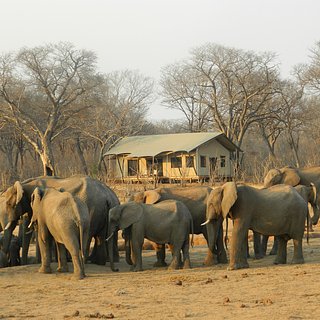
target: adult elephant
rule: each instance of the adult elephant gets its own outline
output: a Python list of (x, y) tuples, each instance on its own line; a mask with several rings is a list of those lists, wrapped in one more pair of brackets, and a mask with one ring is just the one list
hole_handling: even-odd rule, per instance
[[(193, 220), (194, 232), (196, 234), (203, 234), (208, 244), (208, 237), (206, 228), (201, 225), (206, 219), (206, 210), (207, 200), (212, 190), (212, 188), (204, 186), (197, 186), (195, 187), (183, 187), (163, 188), (159, 188), (142, 192), (138, 192), (130, 197), (129, 201), (134, 201), (138, 203), (154, 204), (164, 200), (177, 200), (182, 202), (186, 205), (190, 212)], [(205, 260), (205, 265), (212, 265), (216, 263), (227, 263), (227, 257), (223, 242), (223, 233), (222, 222), (219, 226), (219, 230), (217, 240), (214, 247), (208, 250), (207, 256)], [(156, 266), (161, 266), (165, 264), (164, 260), (165, 256), (164, 250), (165, 250), (164, 246), (159, 246), (156, 248), (157, 254), (157, 259)]]
[(231, 247), (229, 252), (230, 258), (229, 270), (244, 268), (248, 267), (247, 258), (247, 244), (246, 240), (248, 229), (252, 230), (265, 235), (274, 235), (279, 237), (279, 246), (275, 262), (275, 264), (285, 264), (287, 260), (287, 241), (293, 238), (294, 248), (293, 263), (303, 263), (302, 240), (304, 232), (305, 222), (308, 212), (308, 207), (305, 201), (293, 187), (285, 185), (279, 185), (271, 187), (267, 189), (259, 189), (244, 185), (238, 186), (233, 182), (228, 182), (212, 191), (208, 200), (206, 222), (209, 239), (209, 246), (213, 249), (215, 240), (217, 236), (217, 229), (223, 219), (229, 217), (234, 221), (231, 242)]
[[(177, 269), (183, 266), (183, 268), (190, 268), (189, 247), (189, 234), (193, 234), (193, 224), (191, 215), (188, 209), (184, 203), (174, 200), (166, 200), (153, 205), (141, 203), (129, 202), (110, 209), (109, 220), (109, 238), (119, 230), (128, 230), (127, 235), (128, 239), (131, 244), (132, 252), (126, 252), (132, 259), (132, 271), (142, 271), (142, 250), (144, 239), (145, 238), (163, 245), (167, 243), (171, 244), (173, 259), (168, 269)], [(110, 264), (112, 270), (116, 272), (112, 260)], [(181, 261), (181, 250), (183, 254), (183, 261)]]
[[(310, 215), (308, 211), (308, 227), (309, 228), (313, 227), (310, 225), (314, 224), (313, 225), (317, 224), (319, 217), (319, 202), (318, 191), (316, 187), (312, 182), (309, 186), (301, 185), (300, 184), (294, 187), (295, 189), (308, 205), (309, 203), (311, 207), (313, 212), (313, 215), (310, 219)], [(262, 236), (262, 245), (261, 243), (263, 255), (266, 255), (267, 245), (269, 236)], [(277, 253), (278, 247), (278, 239), (275, 237), (274, 241), (273, 246), (270, 252), (270, 255), (274, 255)]]
[(264, 179), (264, 187), (268, 188), (269, 187), (278, 184), (285, 184), (295, 186), (299, 184), (309, 186), (313, 182), (318, 188), (318, 184), (320, 184), (320, 166), (316, 167), (297, 168), (289, 167), (284, 167), (280, 169), (276, 169), (276, 168), (269, 170)]
[[(10, 242), (11, 234), (19, 219), (24, 213), (28, 213), (29, 219), (29, 223), (32, 216), (32, 209), (30, 204), (31, 200), (31, 196), (36, 187), (47, 188), (54, 188), (70, 192), (73, 196), (78, 198), (86, 204), (89, 210), (90, 220), (90, 224), (89, 239), (95, 237), (95, 254), (93, 262), (100, 265), (104, 265), (108, 259), (105, 240), (108, 228), (108, 213), (111, 208), (119, 204), (119, 201), (115, 193), (108, 187), (99, 181), (87, 176), (76, 175), (68, 178), (52, 177), (42, 177), (32, 178), (21, 183), (18, 181), (12, 186), (7, 189), (3, 194), (6, 200), (6, 210), (4, 218), (7, 222), (5, 230), (8, 230), (6, 237), (10, 238), (5, 240), (6, 246), (3, 251), (8, 252), (9, 247), (6, 245)], [(22, 264), (26, 264), (28, 250), (31, 234), (29, 234), (29, 238), (23, 243), (22, 250)], [(113, 240), (115, 259), (116, 262), (119, 258), (116, 235)], [(24, 236), (28, 233), (24, 231)]]

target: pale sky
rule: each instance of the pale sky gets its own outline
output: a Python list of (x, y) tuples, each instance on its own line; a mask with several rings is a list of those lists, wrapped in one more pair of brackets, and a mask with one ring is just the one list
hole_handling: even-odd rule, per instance
[[(320, 38), (320, 0), (314, 0), (110, 0), (0, 0), (1, 53), (18, 50), (25, 46), (30, 47), (62, 41), (72, 42), (78, 49), (88, 49), (97, 53), (99, 70), (104, 73), (125, 69), (138, 70), (145, 75), (159, 81), (160, 69), (165, 66), (188, 57), (190, 49), (208, 42), (257, 52), (268, 51), (277, 53), (281, 66), (282, 77), (287, 77), (295, 64), (309, 62), (310, 50)], [(164, 108), (157, 102), (150, 109), (148, 119), (174, 119), (183, 117), (181, 113)]]

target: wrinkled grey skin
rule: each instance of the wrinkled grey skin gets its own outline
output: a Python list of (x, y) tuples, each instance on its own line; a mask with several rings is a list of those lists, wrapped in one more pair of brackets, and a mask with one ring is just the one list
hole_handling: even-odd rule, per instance
[[(193, 220), (194, 232), (196, 234), (203, 234), (208, 244), (208, 237), (206, 227), (201, 225), (206, 220), (206, 210), (207, 200), (212, 189), (213, 188), (202, 186), (197, 186), (195, 187), (184, 187), (160, 188), (136, 193), (130, 197), (129, 201), (134, 201), (138, 203), (154, 204), (164, 200), (168, 200), (171, 199), (181, 201), (186, 205), (190, 212)], [(212, 252), (209, 248), (204, 264), (209, 266), (218, 263), (227, 263), (227, 256), (223, 241), (223, 230), (222, 224), (218, 227), (219, 231), (219, 235)], [(165, 264), (164, 260), (165, 258), (165, 250), (164, 246), (158, 246), (157, 251), (157, 261), (154, 266), (161, 266)]]
[[(57, 189), (67, 191), (84, 202), (88, 206), (90, 217), (90, 231), (87, 249), (88, 251), (90, 239), (95, 237), (95, 254), (92, 262), (97, 264), (104, 265), (108, 259), (105, 241), (107, 232), (108, 213), (111, 208), (119, 204), (119, 200), (113, 191), (99, 181), (87, 176), (82, 176), (78, 175), (67, 178), (51, 177), (40, 177), (27, 180), (21, 183), (18, 181), (11, 187), (6, 190), (3, 195), (6, 200), (6, 211), (3, 220), (10, 224), (9, 225), (5, 239), (4, 251), (8, 252), (9, 245), (13, 229), (16, 225), (21, 215), (28, 213), (30, 222), (32, 215), (32, 209), (30, 205), (31, 195), (36, 187), (48, 188), (48, 187)], [(23, 242), (22, 249), (22, 264), (26, 264), (28, 251), (31, 235), (25, 231), (23, 236), (27, 239)], [(115, 235), (113, 243), (114, 247), (115, 260), (119, 259), (117, 244), (117, 238)]]
[[(308, 212), (309, 227), (310, 229), (312, 223), (314, 225), (318, 223), (319, 215), (319, 202), (318, 191), (316, 187), (312, 182), (309, 186), (302, 185), (298, 185), (294, 187), (295, 189), (308, 205), (308, 203), (312, 206), (313, 215), (314, 216), (310, 217), (310, 213)], [(262, 239), (262, 249), (265, 256), (266, 253), (268, 240), (268, 236), (263, 236)], [(273, 255), (277, 253), (278, 243), (278, 239), (275, 237), (273, 246), (271, 250), (270, 255)]]
[(33, 212), (31, 223), (37, 223), (38, 233), (38, 239), (41, 255), (41, 266), (38, 272), (47, 273), (51, 273), (50, 260), (50, 238), (53, 237), (56, 243), (58, 255), (58, 272), (68, 272), (68, 266), (66, 256), (66, 248), (71, 255), (74, 269), (74, 278), (81, 279), (85, 277), (84, 265), (85, 261), (85, 250), (89, 236), (90, 221), (89, 212), (86, 204), (68, 192), (61, 192), (52, 188), (47, 188), (43, 190), (37, 187), (31, 195), (31, 205)]
[(271, 169), (266, 175), (264, 179), (264, 187), (269, 187), (278, 184), (287, 184), (293, 186), (300, 184), (309, 186), (312, 181), (317, 186), (320, 181), (320, 166), (318, 167), (295, 168), (291, 167), (284, 167), (280, 169)]
[[(274, 185), (281, 184), (285, 184), (290, 185), (294, 187), (300, 185), (310, 186), (310, 183), (314, 183), (315, 186), (319, 193), (320, 187), (320, 166), (317, 167), (307, 167), (303, 168), (285, 167), (278, 169), (274, 168), (274, 169), (269, 170), (264, 179), (264, 187), (267, 188)], [(313, 206), (314, 215), (311, 221), (313, 225), (317, 224), (319, 217), (319, 209), (317, 209)], [(277, 242), (276, 238), (273, 247), (270, 254), (275, 254), (277, 249)], [(263, 239), (264, 248), (266, 248), (267, 239)]]
[[(311, 183), (314, 183), (317, 193), (319, 192), (320, 188), (320, 167), (296, 168), (288, 167), (284, 167), (280, 169), (271, 169), (267, 174), (264, 179), (264, 187), (267, 188), (274, 185), (281, 184), (287, 184), (295, 187), (299, 185), (310, 187)], [(316, 225), (318, 221), (319, 217), (319, 209), (317, 209), (313, 203), (316, 202), (309, 196), (310, 201), (309, 201), (313, 208), (314, 212), (314, 216), (312, 219), (312, 224)], [(319, 198), (318, 193), (316, 197)], [(304, 193), (307, 191), (301, 191)], [(318, 207), (319, 205), (318, 201), (317, 203)]]
[(207, 217), (206, 223), (209, 237), (209, 246), (213, 247), (213, 242), (217, 235), (216, 226), (220, 221), (228, 216), (234, 222), (230, 249), (230, 259), (229, 270), (245, 268), (249, 266), (247, 260), (247, 245), (246, 240), (248, 229), (252, 230), (265, 235), (271, 235), (278, 236), (279, 240), (279, 246), (275, 262), (275, 264), (285, 264), (287, 261), (287, 241), (293, 238), (294, 248), (293, 263), (303, 263), (302, 240), (304, 232), (305, 222), (308, 212), (308, 205), (293, 187), (285, 185), (279, 185), (271, 187), (267, 189), (258, 189), (244, 185), (238, 186), (233, 182), (228, 182), (212, 191), (208, 200)]
[[(190, 268), (189, 247), (189, 234), (193, 233), (192, 218), (188, 208), (182, 202), (174, 200), (167, 200), (153, 205), (131, 202), (126, 203), (111, 209), (109, 216), (109, 234), (110, 236), (119, 229), (127, 231), (130, 230), (126, 237), (128, 237), (133, 251), (126, 253), (131, 255), (132, 263), (132, 271), (142, 271), (142, 250), (144, 238), (159, 244), (164, 244), (169, 243), (172, 247), (172, 261), (168, 269), (178, 269), (181, 265), (185, 268)], [(110, 264), (112, 270), (116, 272), (112, 260)], [(183, 260), (181, 263), (181, 250), (183, 254)]]
[[(0, 263), (0, 265), (5, 266), (3, 265), (10, 266), (16, 266), (20, 265), (20, 239), (16, 236), (12, 236), (11, 242), (9, 247), (9, 251), (8, 255), (6, 254), (2, 251), (3, 245), (3, 238), (4, 238), (3, 234), (0, 234), (0, 251), (7, 257), (5, 258), (6, 259), (2, 258), (3, 262), (4, 263)], [(1, 255), (2, 256), (3, 258), (3, 255)]]

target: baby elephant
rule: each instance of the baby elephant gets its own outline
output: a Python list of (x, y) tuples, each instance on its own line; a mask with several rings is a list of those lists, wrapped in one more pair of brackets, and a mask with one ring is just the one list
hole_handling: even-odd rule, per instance
[[(172, 247), (173, 259), (168, 269), (178, 269), (182, 263), (184, 268), (190, 267), (189, 248), (189, 233), (193, 233), (193, 224), (191, 215), (188, 209), (182, 202), (174, 200), (167, 200), (152, 205), (140, 203), (130, 202), (112, 208), (109, 212), (109, 239), (112, 237), (113, 233), (119, 229), (124, 230), (127, 235), (125, 240), (132, 243), (125, 246), (128, 248), (132, 247), (132, 253), (126, 249), (127, 261), (131, 261), (130, 256), (133, 264), (132, 271), (142, 271), (142, 250), (144, 238), (159, 244), (169, 243)], [(110, 264), (113, 271), (116, 271), (111, 258)], [(181, 261), (181, 249), (183, 254), (183, 264)]]
[(66, 249), (70, 252), (72, 259), (74, 270), (74, 276), (77, 280), (85, 277), (84, 266), (84, 254), (89, 234), (89, 214), (87, 206), (77, 198), (73, 197), (69, 192), (63, 192), (50, 188), (44, 189), (36, 188), (31, 197), (31, 205), (33, 212), (31, 223), (38, 222), (38, 240), (41, 256), (41, 266), (38, 272), (51, 273), (50, 260), (50, 238), (52, 235), (57, 245), (58, 259), (58, 272), (67, 272), (68, 268), (66, 256)]

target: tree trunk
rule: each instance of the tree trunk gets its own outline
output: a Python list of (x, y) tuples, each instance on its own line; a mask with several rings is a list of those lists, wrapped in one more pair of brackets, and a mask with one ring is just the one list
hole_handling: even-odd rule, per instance
[(80, 138), (78, 137), (76, 138), (75, 139), (75, 144), (77, 153), (79, 157), (82, 171), (87, 175), (88, 175), (88, 168), (83, 154), (83, 150), (81, 149)]
[(42, 141), (42, 153), (41, 151), (40, 156), (43, 166), (43, 174), (46, 176), (53, 176), (55, 175), (55, 171), (53, 155), (51, 147), (51, 142), (47, 141)]

